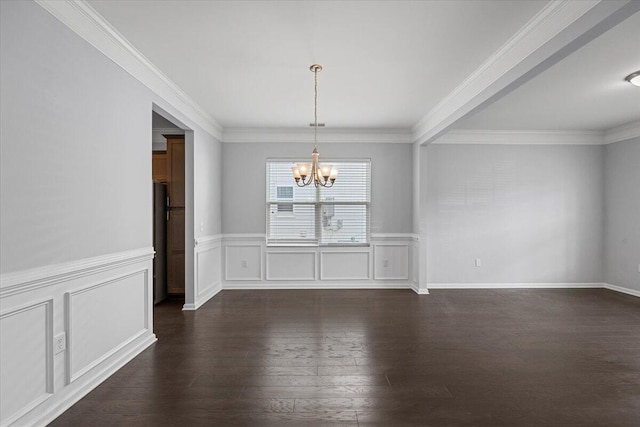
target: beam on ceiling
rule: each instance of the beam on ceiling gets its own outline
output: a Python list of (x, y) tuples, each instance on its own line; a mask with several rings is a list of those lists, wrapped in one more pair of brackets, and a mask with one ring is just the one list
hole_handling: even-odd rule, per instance
[(574, 1), (568, 0), (554, 0), (549, 3), (506, 43), (417, 123), (412, 128), (414, 142), (420, 145), (430, 143), (452, 128), (454, 124), (496, 101), (633, 14), (640, 10), (640, 1), (628, 0), (601, 1), (597, 0)]

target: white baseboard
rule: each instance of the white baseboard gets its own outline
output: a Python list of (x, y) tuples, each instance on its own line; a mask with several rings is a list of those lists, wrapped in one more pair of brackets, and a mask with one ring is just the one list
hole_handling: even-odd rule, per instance
[(428, 283), (428, 289), (419, 289), (414, 283), (408, 282), (393, 283), (359, 282), (310, 283), (302, 285), (298, 282), (292, 283), (277, 283), (265, 282), (257, 283), (227, 282), (220, 287), (212, 288), (196, 305), (186, 304), (182, 310), (195, 310), (222, 290), (272, 290), (293, 289), (298, 290), (313, 289), (410, 289), (420, 295), (428, 295), (430, 289), (599, 289), (603, 288), (631, 295), (640, 297), (640, 291), (605, 283), (483, 283)]
[(202, 295), (198, 296), (196, 301), (193, 305), (188, 303), (183, 305), (183, 311), (191, 311), (196, 310), (206, 303), (210, 299), (221, 291), (222, 287), (220, 283), (218, 283), (205, 291)]
[(603, 287), (606, 289), (638, 297), (640, 297), (640, 290), (636, 290), (619, 286), (606, 283), (603, 283)]
[(604, 288), (603, 283), (428, 283), (428, 288), (431, 289), (539, 289), (562, 289), (585, 288)]
[(640, 297), (640, 291), (606, 283), (428, 283), (428, 289), (578, 289), (595, 288), (606, 289), (638, 297)]
[(411, 286), (411, 288), (416, 294), (421, 295), (427, 295), (429, 294), (429, 290), (427, 289), (420, 289), (416, 283), (412, 283)]
[(273, 283), (269, 282), (253, 283), (224, 283), (221, 289), (228, 290), (261, 290), (294, 289), (298, 290), (313, 289), (412, 289), (412, 284), (408, 282), (391, 283), (387, 282), (377, 283), (379, 282), (313, 282), (306, 284), (300, 284), (300, 282), (286, 283)]
[(38, 419), (30, 421), (29, 425), (47, 425), (59, 416), (107, 379), (151, 345), (157, 341), (156, 334), (150, 333), (139, 338), (138, 342), (131, 347), (131, 348), (99, 370), (84, 384), (66, 396), (57, 404), (53, 406), (41, 415)]

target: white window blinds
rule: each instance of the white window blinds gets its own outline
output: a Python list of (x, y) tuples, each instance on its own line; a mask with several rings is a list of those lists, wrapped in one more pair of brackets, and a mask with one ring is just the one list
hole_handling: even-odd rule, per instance
[(339, 169), (339, 175), (332, 188), (317, 187), (313, 185), (298, 188), (291, 174), (291, 167), (296, 162), (269, 160), (267, 164), (267, 245), (364, 245), (369, 243), (370, 230), (369, 226), (371, 166), (369, 160), (347, 161), (327, 161)]

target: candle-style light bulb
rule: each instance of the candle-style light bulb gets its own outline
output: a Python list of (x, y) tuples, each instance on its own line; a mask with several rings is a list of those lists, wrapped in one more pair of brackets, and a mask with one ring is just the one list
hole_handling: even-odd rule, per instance
[(298, 163), (297, 166), (299, 173), (303, 180), (304, 179), (305, 179), (308, 174), (309, 174), (310, 166), (308, 163)]
[(329, 178), (332, 170), (332, 165), (330, 164), (321, 164), (320, 168), (322, 177), (326, 180), (327, 179)]
[(332, 168), (330, 174), (329, 179), (330, 179), (334, 182), (338, 174), (338, 169), (334, 168)]

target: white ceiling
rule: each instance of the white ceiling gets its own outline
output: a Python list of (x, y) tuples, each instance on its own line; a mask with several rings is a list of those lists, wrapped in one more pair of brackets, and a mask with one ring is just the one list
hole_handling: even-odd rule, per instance
[(319, 76), (319, 121), (327, 123), (327, 127), (382, 128), (410, 128), (545, 6), (546, 1), (340, 1), (106, 1), (89, 0), (90, 4), (138, 49), (199, 104), (225, 127), (306, 127), (313, 117), (313, 75), (307, 68), (313, 63), (321, 63), (325, 69)]
[(633, 86), (623, 80), (628, 74), (640, 70), (640, 13), (636, 13), (630, 17), (507, 95), (471, 117), (459, 123), (458, 128), (463, 129), (520, 130), (605, 130), (635, 121), (640, 121), (640, 87)]

